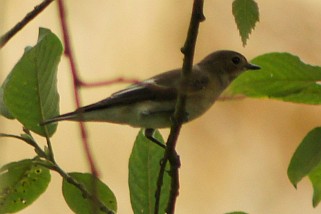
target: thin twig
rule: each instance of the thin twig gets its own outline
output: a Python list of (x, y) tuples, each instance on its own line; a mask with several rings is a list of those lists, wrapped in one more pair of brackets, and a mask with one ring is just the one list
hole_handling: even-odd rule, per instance
[(0, 133), (0, 137), (6, 137), (13, 138), (21, 140), (34, 147), (35, 151), (39, 157), (46, 157), (46, 154), (33, 139), (31, 139), (20, 136), (9, 134)]
[[(88, 192), (88, 190), (80, 183), (63, 170), (60, 168), (58, 164), (55, 164), (49, 168), (57, 172), (69, 183), (73, 185), (77, 188), (82, 192), (83, 197), (91, 200), (96, 204), (98, 205), (100, 211), (109, 214), (114, 214), (114, 212), (112, 211), (107, 207), (105, 205), (102, 201), (97, 198), (97, 195), (94, 191), (92, 194)], [(96, 213), (95, 211), (94, 213)]]
[[(78, 109), (80, 106), (80, 101), (79, 88), (78, 73), (75, 62), (73, 52), (71, 48), (71, 44), (70, 40), (69, 31), (67, 26), (65, 10), (63, 2), (63, 0), (58, 0), (58, 6), (60, 18), (61, 25), (62, 29), (65, 48), (65, 55), (68, 57), (73, 79), (74, 87), (74, 94), (75, 102)], [(83, 123), (81, 122), (79, 123), (83, 145), (85, 152), (90, 168), (91, 172), (94, 176), (98, 177), (98, 172), (96, 168), (91, 150), (89, 144), (87, 136), (87, 133)]]
[[(166, 213), (171, 214), (175, 213), (175, 206), (177, 197), (179, 193), (179, 172), (180, 162), (179, 157), (176, 151), (176, 145), (177, 141), (181, 128), (183, 122), (186, 116), (185, 111), (186, 96), (180, 93), (177, 99), (176, 109), (172, 119), (172, 124), (170, 133), (167, 141), (165, 153), (162, 161), (158, 179), (158, 184), (156, 193), (155, 212), (153, 213), (158, 214), (161, 190), (161, 186), (163, 182), (163, 178), (165, 167), (168, 160), (170, 164), (171, 187), (169, 200), (167, 206)], [(194, 53), (198, 32), (200, 22), (204, 21), (205, 19), (203, 12), (203, 8), (204, 0), (194, 0), (192, 14), (186, 40), (184, 45), (181, 50), (184, 55), (184, 59), (182, 69), (182, 79), (187, 79), (188, 75), (192, 72)]]
[[(63, 5), (63, 0), (58, 0), (58, 7), (63, 36), (65, 47), (65, 54), (68, 58), (73, 79), (74, 91), (74, 97), (77, 108), (81, 107), (80, 106), (80, 95), (79, 90), (80, 84), (78, 72), (75, 61), (73, 52), (71, 46), (69, 31), (67, 25), (65, 10), (64, 3)], [(79, 122), (80, 131), (81, 133), (81, 137), (84, 149), (90, 168), (91, 173), (94, 177), (98, 178), (98, 172), (94, 160), (89, 144), (86, 130), (83, 122)], [(100, 205), (97, 199), (97, 183), (96, 179), (92, 179), (93, 200), (92, 207), (92, 213), (98, 213)]]
[(45, 9), (50, 3), (54, 1), (55, 0), (44, 0), (43, 2), (36, 6), (34, 8), (31, 12), (27, 13), (25, 17), (19, 22), (11, 29), (6, 33), (0, 37), (0, 49), (18, 32), (25, 26), (33, 19)]
[(129, 79), (121, 77), (117, 78), (114, 79), (110, 80), (109, 80), (98, 82), (92, 82), (92, 83), (81, 81), (83, 80), (78, 80), (79, 83), (81, 87), (96, 87), (109, 85), (117, 83), (137, 83), (140, 81), (137, 79)]
[[(33, 139), (30, 132), (28, 134), (28, 130), (24, 128), (24, 130), (27, 134), (29, 137), (24, 137), (10, 134), (6, 134), (0, 133), (0, 137), (6, 137), (18, 139), (23, 141), (32, 146), (36, 152), (38, 156), (37, 155), (38, 161), (34, 159), (34, 163), (38, 164), (47, 168), (55, 171), (61, 175), (67, 182), (73, 185), (81, 191), (82, 195), (98, 204), (99, 208), (100, 211), (109, 214), (114, 214), (114, 212), (107, 207), (106, 206), (101, 200), (97, 198), (95, 193), (91, 193), (80, 183), (63, 170), (56, 162), (53, 155), (47, 153), (42, 149), (40, 147)], [(47, 144), (51, 145), (50, 139), (48, 137), (47, 140)]]

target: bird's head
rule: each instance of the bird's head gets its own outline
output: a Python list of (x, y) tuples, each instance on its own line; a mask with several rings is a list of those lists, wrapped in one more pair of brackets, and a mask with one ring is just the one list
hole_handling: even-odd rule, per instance
[(205, 69), (211, 73), (215, 75), (222, 75), (227, 76), (230, 81), (234, 79), (240, 74), (247, 70), (256, 70), (260, 69), (260, 67), (256, 65), (249, 63), (245, 57), (241, 54), (237, 52), (228, 50), (220, 50), (222, 51), (217, 51), (212, 53), (207, 56), (201, 61), (197, 64), (199, 65), (201, 69)]

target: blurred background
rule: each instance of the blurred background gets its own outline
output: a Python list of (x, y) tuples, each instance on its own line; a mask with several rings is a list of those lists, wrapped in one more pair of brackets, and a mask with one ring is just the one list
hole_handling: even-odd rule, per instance
[[(294, 151), (308, 131), (321, 124), (321, 108), (317, 106), (295, 104), (265, 99), (247, 99), (217, 102), (204, 116), (184, 126), (180, 135), (177, 149), (181, 159), (180, 179), (181, 185), (176, 210), (176, 214), (194, 213), (215, 214), (240, 210), (250, 213), (270, 214), (271, 213), (312, 214), (321, 213), (321, 206), (312, 209), (312, 188), (307, 178), (299, 183), (297, 190), (291, 185), (287, 177), (287, 168)], [(173, 68), (181, 67), (183, 58), (180, 50), (185, 40), (193, 1), (179, 0), (138, 0), (134, 1), (124, 0), (115, 1), (103, 0), (87, 1), (66, 1), (67, 17), (78, 67), (82, 78), (91, 82), (121, 77), (143, 79)], [(293, 0), (273, 1), (257, 0), (260, 10), (260, 21), (250, 36), (247, 47), (243, 48), (231, 11), (231, 1), (205, 0), (204, 11), (207, 20), (201, 24), (195, 56), (196, 62), (211, 52), (220, 49), (231, 49), (241, 52), (249, 59), (268, 52), (290, 52), (300, 57), (304, 62), (320, 65), (321, 42), (320, 11), (321, 2), (316, 0)], [(103, 181), (112, 189), (118, 200), (118, 213), (131, 213), (127, 179), (128, 173), (128, 160), (138, 129), (125, 126), (103, 123), (87, 123), (90, 143)], [(61, 31), (57, 14), (57, 6), (54, 2), (0, 50), (0, 77), (1, 83), (21, 56), (25, 47), (36, 43), (39, 26), (49, 28), (61, 38)], [(57, 161), (67, 171), (87, 172), (89, 168), (85, 158), (80, 139), (78, 125), (72, 122), (61, 122), (52, 140)], [(52, 172), (52, 180), (46, 192), (32, 205), (20, 213), (26, 214), (37, 213), (72, 213), (65, 203), (61, 191), (61, 177)], [(27, 0), (2, 0), (0, 4), (0, 36), (20, 20), (41, 1)], [(66, 58), (62, 56), (58, 76), (58, 87), (61, 100), (60, 107), (62, 113), (74, 110), (71, 76)], [(19, 141), (0, 138), (0, 162), (5, 163), (35, 156), (31, 147)], [(126, 84), (117, 84), (109, 86), (81, 90), (82, 104), (88, 104), (97, 101), (126, 86)], [(16, 121), (10, 121), (0, 117), (1, 132), (16, 134), (21, 133), (21, 125)], [(167, 138), (168, 130), (163, 130), (164, 137)], [(37, 138), (40, 142), (44, 143), (43, 139)]]

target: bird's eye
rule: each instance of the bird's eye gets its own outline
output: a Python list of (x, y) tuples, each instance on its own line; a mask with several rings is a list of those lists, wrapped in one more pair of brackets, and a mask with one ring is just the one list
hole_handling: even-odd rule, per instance
[(241, 61), (242, 60), (238, 57), (234, 57), (233, 56), (232, 61), (235, 65), (238, 65)]

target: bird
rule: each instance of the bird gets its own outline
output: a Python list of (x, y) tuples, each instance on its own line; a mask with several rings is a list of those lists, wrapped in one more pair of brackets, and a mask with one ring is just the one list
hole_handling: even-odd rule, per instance
[(182, 69), (175, 69), (157, 75), (140, 82), (135, 83), (124, 89), (114, 93), (110, 96), (98, 102), (79, 108), (74, 111), (44, 120), (40, 125), (45, 125), (64, 120), (75, 121), (90, 121), (107, 122), (119, 124), (126, 124), (135, 127), (144, 128), (146, 136), (151, 140), (154, 129), (169, 128), (172, 123), (171, 118), (175, 110), (176, 102), (178, 95), (182, 94), (186, 96), (185, 113), (186, 117), (184, 123), (194, 120), (204, 114), (215, 102), (220, 95), (234, 79), (247, 70), (257, 70), (261, 68), (257, 65), (251, 64), (243, 55), (237, 52), (229, 50), (220, 50), (212, 53), (207, 56), (197, 64), (193, 65), (191, 72), (186, 78), (181, 78)]

